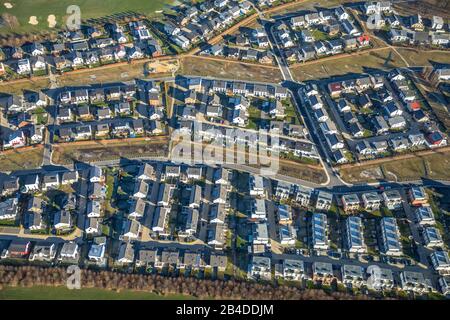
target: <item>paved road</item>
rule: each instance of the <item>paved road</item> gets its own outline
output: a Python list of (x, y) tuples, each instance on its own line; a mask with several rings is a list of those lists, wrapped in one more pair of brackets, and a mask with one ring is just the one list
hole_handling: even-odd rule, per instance
[(299, 91), (300, 87), (299, 83), (297, 83), (293, 77), (289, 68), (289, 65), (285, 59), (280, 49), (279, 43), (273, 32), (274, 27), (273, 22), (267, 20), (263, 22), (270, 44), (279, 67), (285, 81), (282, 85), (290, 90), (292, 98), (298, 114), (309, 131), (310, 139), (318, 148), (321, 163), (327, 175), (327, 182), (323, 184), (331, 187), (343, 185), (349, 185), (341, 179), (329, 161), (332, 157), (328, 154), (328, 150), (318, 133), (315, 122), (309, 113), (306, 109), (305, 104)]

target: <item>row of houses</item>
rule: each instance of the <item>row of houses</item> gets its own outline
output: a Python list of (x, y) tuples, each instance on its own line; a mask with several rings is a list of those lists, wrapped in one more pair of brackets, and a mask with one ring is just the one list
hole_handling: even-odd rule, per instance
[[(429, 19), (424, 18), (418, 13), (411, 16), (401, 16), (396, 13), (389, 2), (367, 2), (362, 6), (362, 11), (367, 17), (367, 24), (374, 28), (388, 30), (387, 34), (389, 39), (393, 43), (400, 43), (412, 45), (431, 45), (447, 48), (450, 41), (450, 33), (448, 33), (448, 24), (445, 23), (443, 17), (434, 15)], [(373, 19), (374, 15), (377, 18)]]
[(192, 90), (203, 93), (222, 93), (236, 95), (242, 95), (246, 97), (261, 97), (279, 99), (286, 99), (289, 95), (288, 90), (280, 85), (271, 84), (255, 83), (230, 80), (221, 80), (217, 79), (213, 80), (199, 77), (191, 77), (187, 79), (186, 89)]
[(140, 249), (135, 252), (131, 251), (129, 255), (124, 255), (120, 252), (124, 249), (120, 249), (117, 261), (122, 264), (130, 264), (134, 262), (137, 267), (150, 267), (158, 269), (166, 268), (183, 269), (196, 270), (215, 269), (222, 272), (226, 269), (228, 258), (224, 255), (213, 253), (207, 254), (203, 252), (197, 252), (186, 250), (172, 250), (160, 248), (149, 248), (147, 249)]
[(162, 107), (161, 92), (159, 85), (151, 81), (133, 81), (135, 80), (126, 83), (116, 84), (107, 84), (99, 86), (93, 86), (73, 88), (59, 88), (56, 98), (46, 90), (40, 91), (36, 91), (24, 90), (22, 95), (8, 94), (2, 94), (0, 97), (0, 107), (3, 112), (7, 114), (24, 113), (29, 113), (39, 108), (43, 108), (55, 104), (64, 106), (69, 105), (90, 104), (98, 106), (107, 103), (123, 104), (117, 107), (124, 107), (133, 100), (138, 100), (145, 104), (148, 104), (155, 107)]
[(339, 54), (348, 51), (370, 47), (370, 36), (362, 34), (361, 30), (351, 21), (348, 13), (343, 6), (327, 9), (316, 12), (312, 12), (292, 17), (289, 21), (283, 21), (277, 27), (276, 35), (280, 42), (283, 48), (283, 53), (289, 62), (305, 61), (326, 56)]
[(335, 124), (331, 121), (327, 111), (324, 106), (323, 100), (319, 92), (318, 88), (315, 84), (311, 84), (303, 87), (303, 93), (304, 97), (309, 107), (310, 111), (314, 116), (324, 137), (327, 144), (333, 155), (334, 159), (337, 163), (343, 163), (348, 161), (345, 155), (346, 151), (344, 141), (341, 135), (336, 128)]
[[(183, 106), (180, 116), (182, 120), (196, 120), (199, 114), (208, 119), (221, 118), (227, 119), (231, 122), (233, 122), (235, 110), (242, 110), (244, 114), (248, 114), (248, 109), (251, 105), (264, 111), (273, 119), (283, 120), (286, 116), (285, 109), (286, 109), (285, 105), (279, 100), (259, 99), (245, 96), (238, 94), (230, 96), (219, 93), (206, 94), (190, 90), (186, 90), (184, 97), (185, 106)], [(227, 117), (227, 113), (234, 114), (231, 116)]]
[(258, 62), (262, 64), (273, 64), (275, 60), (272, 52), (267, 50), (263, 51), (252, 49), (244, 49), (221, 45), (220, 43), (209, 48), (204, 50), (201, 54), (208, 54), (214, 56), (219, 56), (237, 60), (253, 62)]
[(160, 96), (161, 90), (158, 84), (152, 81), (130, 81), (130, 82), (118, 84), (107, 84), (100, 86), (79, 87), (74, 89), (72, 88), (61, 88), (57, 100), (61, 104), (82, 104), (87, 103), (96, 104), (113, 101), (138, 99), (151, 105), (156, 106), (160, 106), (162, 103)]
[(370, 211), (379, 210), (382, 205), (386, 207), (390, 210), (394, 210), (402, 208), (403, 202), (404, 201), (399, 191), (397, 190), (386, 190), (381, 193), (381, 195), (376, 192), (363, 193), (360, 198), (357, 194), (351, 193), (342, 195), (340, 199), (342, 206), (345, 212), (356, 212), (361, 210), (365, 210)]
[(8, 136), (3, 140), (2, 149), (3, 150), (13, 149), (28, 146), (39, 144), (43, 142), (44, 133), (44, 129), (45, 129), (43, 125), (28, 124), (8, 134)]
[(240, 28), (240, 33), (235, 36), (233, 42), (236, 46), (241, 47), (250, 47), (248, 46), (256, 47), (260, 49), (265, 49), (269, 47), (270, 43), (267, 35), (263, 27), (258, 27), (258, 28), (250, 30), (246, 28)]
[[(56, 127), (57, 139), (58, 142), (67, 142), (87, 140), (98, 139), (121, 138), (135, 138), (150, 135), (159, 135), (164, 133), (164, 128), (162, 122), (159, 120), (137, 119), (130, 119), (116, 118), (109, 121), (95, 122), (79, 124), (61, 125)], [(54, 142), (56, 137), (54, 136)]]
[[(104, 26), (104, 31), (97, 27), (91, 26), (83, 26), (84, 30), (74, 31), (66, 33), (62, 32), (57, 41), (37, 42), (28, 43), (21, 47), (12, 47), (2, 48), (5, 56), (10, 59), (2, 62), (20, 75), (24, 75), (46, 71), (50, 66), (61, 72), (73, 69), (88, 67), (96, 67), (102, 65), (126, 60), (139, 59), (147, 56), (154, 57), (162, 55), (163, 51), (158, 41), (154, 39), (144, 22), (140, 20), (130, 22), (127, 26), (129, 35), (124, 32), (125, 27), (114, 23), (109, 23)], [(3, 63), (2, 73), (6, 73)]]
[[(222, 141), (230, 146), (243, 145), (249, 145), (260, 150), (261, 154), (266, 154), (270, 156), (268, 152), (282, 154), (292, 154), (298, 157), (303, 157), (318, 160), (319, 156), (315, 146), (311, 143), (293, 139), (287, 136), (280, 136), (284, 131), (272, 130), (265, 134), (258, 134), (258, 131), (236, 128), (228, 128), (208, 123), (189, 120), (179, 121), (178, 127), (179, 133), (184, 136), (193, 137), (195, 142), (206, 141), (210, 142), (215, 141)], [(275, 139), (270, 135), (276, 135)]]
[(316, 192), (312, 189), (303, 186), (282, 181), (278, 181), (274, 189), (274, 196), (279, 200), (290, 200), (294, 201), (301, 206), (306, 208), (310, 206), (314, 206), (318, 210), (330, 210), (333, 200), (333, 194), (322, 190)]
[(170, 40), (181, 48), (185, 50), (202, 40), (207, 40), (222, 29), (230, 26), (240, 19), (241, 19), (251, 11), (251, 4), (247, 1), (240, 2), (228, 0), (208, 0), (198, 4), (179, 6), (177, 9), (177, 15), (166, 19), (163, 23), (163, 30)]
[[(85, 182), (87, 185), (86, 203), (84, 208), (80, 208), (80, 210), (84, 210), (84, 232), (90, 237), (96, 237), (102, 233), (102, 228), (101, 224), (104, 213), (104, 209), (107, 189), (105, 173), (101, 167), (95, 166), (91, 166), (88, 170), (87, 178)], [(106, 241), (102, 239), (105, 237), (94, 238), (94, 244), (99, 247), (94, 247), (93, 251), (100, 253), (105, 251)], [(98, 263), (103, 264), (105, 261), (102, 256)]]
[[(172, 250), (160, 248), (148, 248), (136, 249), (131, 245), (125, 247), (121, 245), (116, 257), (115, 262), (121, 265), (129, 265), (133, 263), (138, 267), (153, 268), (161, 269), (167, 267), (196, 270), (203, 269), (211, 269), (223, 272), (227, 265), (227, 257), (222, 254), (198, 252), (186, 250)], [(64, 264), (75, 263), (79, 263), (81, 258), (81, 247), (78, 243), (71, 241), (62, 243), (56, 243), (48, 241), (43, 241), (33, 242), (23, 239), (17, 239), (11, 241), (6, 247), (1, 254), (1, 259), (27, 259), (32, 262), (36, 261), (55, 262)], [(105, 251), (106, 243), (104, 237), (97, 237), (91, 245), (87, 253), (86, 259), (90, 262), (99, 263), (105, 256)]]
[[(407, 271), (395, 272), (390, 269), (377, 267), (373, 268), (367, 268), (357, 265), (344, 264), (342, 265), (335, 265), (325, 262), (318, 262), (308, 263), (301, 260), (284, 259), (274, 264), (274, 268), (272, 269), (272, 261), (269, 257), (253, 256), (249, 266), (248, 276), (252, 279), (257, 279), (268, 280), (272, 279), (272, 270), (274, 269), (275, 273), (275, 277), (287, 280), (294, 281), (310, 280), (314, 282), (329, 285), (334, 282), (341, 283), (350, 288), (358, 288), (367, 287), (373, 290), (381, 291), (402, 290), (412, 292), (419, 294), (424, 294), (437, 290), (433, 286), (430, 279), (426, 278), (422, 273), (411, 271)], [(448, 278), (443, 277), (441, 281), (441, 291), (448, 295)]]

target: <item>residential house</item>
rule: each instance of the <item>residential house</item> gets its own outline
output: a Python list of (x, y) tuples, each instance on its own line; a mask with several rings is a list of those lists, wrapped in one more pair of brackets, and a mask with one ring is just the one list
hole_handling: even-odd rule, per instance
[(353, 265), (343, 265), (341, 268), (342, 278), (342, 282), (349, 287), (354, 288), (352, 287), (357, 287), (357, 288), (362, 286), (365, 285), (364, 274), (363, 269), (361, 266)]
[(271, 262), (270, 258), (266, 257), (257, 256), (253, 256), (251, 262), (249, 266), (249, 277), (255, 279), (257, 279), (270, 280), (272, 276), (271, 267)]
[(389, 210), (394, 210), (399, 209), (403, 207), (403, 199), (399, 191), (397, 190), (387, 190), (382, 193), (382, 197), (385, 205)]
[(379, 209), (381, 205), (381, 201), (382, 201), (378, 193), (374, 192), (367, 192), (362, 194), (363, 205), (364, 209), (370, 211), (377, 210)]
[(383, 217), (381, 220), (382, 245), (383, 246), (382, 250), (386, 255), (393, 256), (400, 256), (403, 254), (401, 245), (400, 240), (400, 232), (397, 225), (396, 219), (392, 217)]
[(341, 198), (342, 204), (345, 212), (349, 212), (356, 211), (360, 209), (360, 202), (359, 198), (357, 194), (345, 194), (341, 196)]
[(347, 218), (346, 225), (346, 235), (347, 247), (349, 252), (356, 253), (365, 253), (367, 248), (364, 242), (364, 237), (362, 219), (356, 216), (351, 216)]
[(327, 231), (328, 227), (327, 224), (327, 218), (325, 214), (319, 213), (313, 213), (312, 218), (312, 242), (314, 250), (327, 250), (329, 247)]

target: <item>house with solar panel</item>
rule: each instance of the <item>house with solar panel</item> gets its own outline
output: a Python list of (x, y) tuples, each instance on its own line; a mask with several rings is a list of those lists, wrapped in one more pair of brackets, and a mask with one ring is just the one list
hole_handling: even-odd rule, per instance
[(448, 297), (450, 297), (450, 276), (442, 276), (444, 277), (440, 277), (438, 281), (440, 289), (442, 294)]
[(253, 244), (259, 244), (268, 245), (270, 238), (269, 240), (268, 228), (267, 223), (255, 223), (253, 229)]
[(276, 209), (277, 213), (278, 221), (279, 224), (283, 225), (287, 225), (292, 223), (292, 209), (290, 206), (283, 204), (279, 204)]
[(416, 220), (417, 218), (417, 223), (423, 226), (428, 225), (434, 225), (435, 223), (435, 219), (431, 206), (420, 206), (415, 210)]
[(280, 225), (279, 227), (279, 231), (280, 243), (283, 245), (295, 245), (296, 238), (296, 230), (290, 225)]
[(449, 256), (447, 251), (440, 250), (436, 250), (430, 255), (430, 259), (434, 269), (440, 273), (441, 274), (446, 274), (446, 275), (450, 274), (450, 261)]
[(312, 217), (312, 242), (314, 250), (328, 250), (329, 248), (328, 234), (327, 218), (325, 214), (321, 213), (314, 213)]
[(391, 217), (383, 217), (381, 220), (382, 245), (381, 251), (390, 256), (400, 256), (403, 254), (399, 236), (400, 234), (397, 224), (396, 219)]
[(412, 205), (416, 206), (421, 205), (428, 203), (428, 197), (423, 187), (412, 187), (409, 191), (409, 197)]
[(351, 216), (347, 218), (346, 225), (347, 247), (350, 253), (365, 253), (367, 248), (364, 242), (362, 219), (356, 216)]
[(263, 220), (267, 219), (267, 215), (266, 204), (264, 200), (260, 199), (254, 199), (256, 200), (252, 203), (251, 216), (252, 219), (258, 219)]
[(428, 227), (424, 228), (423, 233), (424, 243), (427, 248), (432, 248), (441, 247), (445, 246), (441, 235), (438, 229), (434, 227)]
[(249, 179), (249, 187), (250, 195), (255, 196), (264, 196), (265, 194), (264, 181), (262, 176), (256, 175), (251, 175)]

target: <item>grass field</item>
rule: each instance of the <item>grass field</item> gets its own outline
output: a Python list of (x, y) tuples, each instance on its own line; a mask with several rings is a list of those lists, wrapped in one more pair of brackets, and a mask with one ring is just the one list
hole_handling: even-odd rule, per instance
[(294, 165), (288, 165), (280, 163), (279, 171), (278, 172), (279, 174), (304, 180), (309, 181), (315, 183), (324, 183), (326, 180), (326, 176), (323, 170), (319, 168), (315, 169), (310, 166), (298, 163)]
[(337, 6), (341, 4), (352, 2), (357, 2), (361, 0), (304, 0), (298, 2), (298, 4), (291, 6), (292, 7), (276, 10), (267, 15), (270, 17), (279, 17), (292, 12), (304, 10), (313, 10), (317, 7), (324, 7), (324, 8)]
[(384, 50), (374, 51), (352, 56), (335, 59), (311, 62), (304, 65), (300, 64), (292, 67), (291, 70), (294, 77), (297, 81), (305, 81), (315, 79), (327, 78), (333, 76), (337, 76), (349, 74), (366, 72), (372, 69), (383, 70), (387, 70), (398, 67), (404, 67), (405, 63), (401, 59), (393, 50), (387, 48)]
[(340, 169), (339, 171), (344, 181), (351, 183), (376, 182), (379, 181), (397, 181), (416, 180), (424, 177), (432, 179), (450, 180), (450, 152), (437, 152), (432, 154), (423, 156), (417, 156), (412, 158), (406, 159), (389, 161), (381, 164), (375, 164), (363, 166), (354, 166), (350, 168)]
[(11, 83), (5, 82), (0, 83), (0, 92), (3, 93), (22, 94), (23, 89), (24, 90), (38, 90), (50, 87), (50, 82), (48, 78), (36, 78), (32, 80), (26, 79)]
[(181, 74), (188, 75), (211, 76), (222, 78), (259, 81), (264, 82), (272, 82), (277, 83), (282, 81), (282, 75), (278, 68), (264, 66), (255, 64), (255, 65), (233, 62), (204, 59), (192, 56), (181, 59), (181, 66), (179, 72)]
[(132, 158), (149, 156), (147, 157), (167, 156), (168, 152), (168, 141), (167, 137), (154, 137), (149, 141), (144, 141), (140, 140), (136, 141), (120, 142), (101, 144), (101, 143), (89, 145), (83, 145), (77, 144), (61, 146), (54, 146), (54, 151), (52, 155), (53, 162), (59, 164), (70, 164), (74, 161), (88, 162), (110, 160), (118, 159), (122, 157), (126, 158), (128, 157)]
[(450, 64), (450, 56), (449, 52), (435, 51), (423, 51), (412, 48), (398, 48), (397, 50), (405, 59), (411, 66), (429, 66), (433, 63), (443, 63)]
[(164, 296), (153, 293), (140, 291), (122, 291), (118, 292), (94, 288), (88, 288), (77, 290), (70, 290), (64, 287), (52, 287), (36, 286), (31, 288), (17, 287), (8, 287), (0, 290), (0, 300), (178, 300), (193, 299), (195, 297), (179, 295), (172, 295)]
[(0, 170), (4, 172), (28, 169), (32, 169), (40, 167), (42, 163), (43, 159), (43, 148), (37, 148), (32, 150), (22, 151), (17, 151), (5, 154), (0, 154)]
[(95, 69), (87, 69), (77, 72), (67, 73), (57, 77), (58, 85), (61, 86), (71, 86), (92, 84), (99, 83), (103, 83), (121, 81), (129, 81), (137, 78), (141, 79), (164, 76), (169, 76), (172, 74), (154, 74), (146, 76), (145, 70), (146, 60), (138, 61), (132, 64), (114, 65)]
[[(148, 15), (153, 14), (157, 11), (164, 9), (166, 5), (174, 4), (175, 0), (129, 0), (125, 1), (119, 0), (103, 0), (99, 1), (93, 0), (14, 0), (11, 1), (3, 1), (11, 3), (13, 7), (9, 9), (2, 3), (0, 9), (0, 14), (7, 13), (16, 16), (20, 25), (12, 30), (6, 27), (0, 28), (0, 32), (7, 33), (19, 33), (40, 31), (49, 29), (47, 20), (49, 15), (55, 15), (57, 24), (56, 27), (60, 27), (64, 24), (66, 19), (68, 6), (77, 4), (80, 8), (82, 20), (101, 17), (124, 12), (135, 12)], [(35, 25), (28, 24), (30, 16), (36, 16), (39, 24)]]

